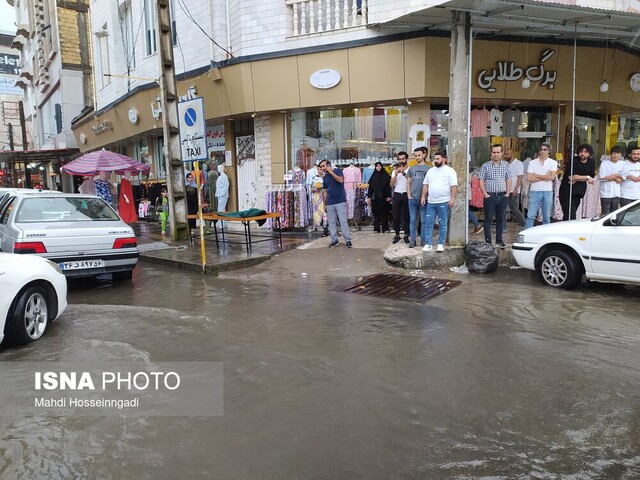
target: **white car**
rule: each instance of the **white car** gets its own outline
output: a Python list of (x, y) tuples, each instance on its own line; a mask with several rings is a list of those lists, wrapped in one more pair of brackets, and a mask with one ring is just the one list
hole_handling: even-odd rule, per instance
[(7, 193), (0, 203), (0, 251), (14, 253), (39, 255), (59, 264), (67, 277), (93, 276), (109, 273), (114, 280), (131, 280), (139, 255), (136, 238), (132, 228), (121, 220), (113, 208), (97, 196), (54, 192), (15, 191)]
[(65, 310), (67, 306), (67, 281), (59, 265), (55, 263), (38, 256), (0, 253), (0, 322), (0, 343), (5, 339), (17, 344), (22, 344), (38, 340), (44, 333), (48, 324), (58, 318)]
[(537, 271), (542, 281), (550, 286), (568, 289), (578, 287), (584, 274), (588, 280), (640, 284), (640, 199), (607, 215), (589, 220), (573, 220), (543, 225), (527, 229), (519, 233), (513, 246), (514, 258), (521, 267)]

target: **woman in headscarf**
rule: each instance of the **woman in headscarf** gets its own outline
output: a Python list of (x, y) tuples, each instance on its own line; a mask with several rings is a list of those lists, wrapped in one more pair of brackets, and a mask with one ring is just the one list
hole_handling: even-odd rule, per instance
[[(229, 199), (229, 186), (230, 186), (228, 177), (225, 172), (225, 164), (221, 164), (217, 167), (219, 175), (216, 181), (216, 185), (217, 211), (220, 212), (225, 212), (228, 199)], [(222, 224), (225, 229), (227, 225), (227, 222), (223, 220)]]
[[(198, 213), (198, 203), (197, 186), (195, 182), (194, 175), (192, 172), (186, 173), (186, 191), (187, 209), (187, 213), (190, 215)], [(191, 230), (196, 228), (196, 219), (188, 219), (188, 223)]]
[(389, 203), (391, 199), (390, 175), (385, 171), (381, 162), (376, 162), (374, 171), (369, 179), (368, 194), (368, 203), (371, 205), (374, 218), (374, 232), (378, 233), (382, 231), (382, 233), (389, 231), (388, 215), (389, 209)]

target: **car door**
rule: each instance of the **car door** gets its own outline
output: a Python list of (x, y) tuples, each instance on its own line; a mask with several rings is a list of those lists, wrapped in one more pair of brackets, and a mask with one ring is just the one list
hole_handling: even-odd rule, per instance
[(591, 262), (593, 274), (593, 278), (640, 282), (640, 251), (638, 247), (640, 240), (640, 202), (617, 214), (613, 222), (606, 220), (599, 225), (594, 231), (591, 246)]
[(5, 198), (0, 206), (0, 251), (12, 253), (13, 249), (13, 240), (10, 233), (10, 228), (8, 224), (8, 218), (16, 202), (16, 197)]

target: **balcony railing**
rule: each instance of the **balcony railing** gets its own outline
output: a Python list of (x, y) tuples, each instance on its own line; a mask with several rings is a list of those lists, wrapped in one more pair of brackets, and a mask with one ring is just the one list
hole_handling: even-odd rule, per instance
[(295, 36), (319, 33), (360, 26), (367, 24), (367, 14), (368, 0), (286, 0), (286, 4), (293, 8), (293, 22), (292, 35)]

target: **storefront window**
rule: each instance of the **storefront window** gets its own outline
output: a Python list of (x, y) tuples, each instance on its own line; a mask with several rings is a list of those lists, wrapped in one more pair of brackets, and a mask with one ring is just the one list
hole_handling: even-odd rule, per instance
[(640, 139), (640, 113), (633, 114), (614, 116), (611, 119), (607, 133), (609, 137), (609, 145), (607, 153), (608, 154), (611, 147), (617, 145), (623, 148), (627, 153), (633, 147), (637, 147)]
[(599, 138), (599, 119), (591, 117), (576, 115), (576, 125), (578, 130), (579, 142), (575, 147), (577, 150), (577, 146), (584, 143), (591, 145), (595, 153), (596, 158), (609, 152), (599, 151), (599, 147), (600, 143)]
[(325, 159), (330, 160), (334, 165), (345, 166), (350, 164), (367, 165), (380, 161), (391, 164), (396, 153), (407, 149), (407, 107), (398, 107), (376, 107), (337, 109), (313, 112), (295, 113), (291, 114), (291, 155), (288, 168), (300, 168), (306, 172), (312, 166)]

